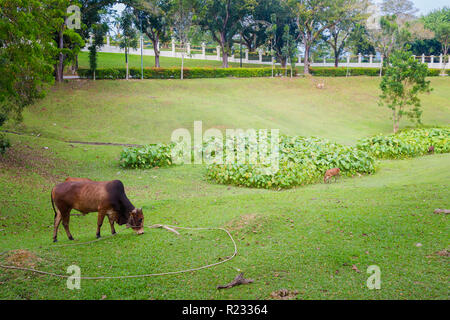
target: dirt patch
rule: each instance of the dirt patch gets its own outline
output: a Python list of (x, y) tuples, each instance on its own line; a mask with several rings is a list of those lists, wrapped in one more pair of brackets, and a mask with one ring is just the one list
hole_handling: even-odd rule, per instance
[(297, 290), (293, 291), (291, 291), (287, 289), (281, 289), (276, 291), (275, 291), (270, 294), (271, 298), (278, 300), (291, 300), (296, 298), (296, 297), (299, 293)]
[(29, 251), (20, 249), (19, 250), (15, 250), (11, 251), (6, 259), (7, 262), (11, 265), (13, 265), (19, 267), (29, 267), (33, 268), (35, 267), (37, 263), (42, 261), (42, 259), (37, 256), (33, 253)]
[(450, 251), (449, 251), (445, 249), (444, 250), (438, 251), (434, 254), (445, 257), (450, 257)]
[(227, 223), (226, 228), (231, 231), (252, 231), (256, 234), (262, 228), (265, 221), (265, 219), (263, 216), (253, 213), (249, 214), (243, 215)]
[(61, 174), (55, 172), (58, 167), (58, 169), (69, 166), (62, 159), (55, 159), (52, 155), (50, 150), (33, 148), (26, 144), (15, 144), (2, 156), (0, 156), (0, 169), (12, 170), (16, 172), (17, 176), (14, 178), (19, 178), (28, 172), (36, 173), (45, 179), (55, 183), (59, 181), (63, 178), (65, 178), (65, 174), (61, 173)]

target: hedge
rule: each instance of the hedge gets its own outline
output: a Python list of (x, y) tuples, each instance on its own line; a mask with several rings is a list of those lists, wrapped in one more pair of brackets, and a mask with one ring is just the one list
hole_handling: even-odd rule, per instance
[[(335, 67), (311, 67), (310, 70), (311, 74), (315, 76), (330, 77), (341, 77), (347, 75), (347, 68), (342, 66), (337, 68)], [(348, 68), (348, 72), (349, 76), (379, 76), (380, 72), (380, 68), (359, 68), (351, 67), (353, 68)], [(441, 69), (428, 69), (428, 76), (437, 76), (441, 73)], [(450, 74), (450, 70), (446, 70), (447, 74)], [(384, 74), (384, 70), (383, 68), (382, 74)]]
[[(272, 68), (198, 68), (184, 68), (183, 77), (191, 79), (196, 78), (212, 78), (235, 77), (268, 77), (272, 75)], [(145, 68), (143, 73), (144, 79), (179, 79), (181, 74), (181, 68)], [(126, 68), (104, 68), (96, 70), (96, 79), (126, 79)], [(140, 79), (141, 77), (141, 68), (129, 68), (129, 78)], [(92, 73), (90, 69), (84, 68), (78, 68), (78, 75), (82, 78), (92, 78)], [(281, 76), (285, 75), (285, 69), (279, 68), (274, 68), (274, 76)], [(293, 75), (297, 76), (297, 70), (293, 69)], [(290, 68), (287, 71), (288, 76), (290, 76)]]

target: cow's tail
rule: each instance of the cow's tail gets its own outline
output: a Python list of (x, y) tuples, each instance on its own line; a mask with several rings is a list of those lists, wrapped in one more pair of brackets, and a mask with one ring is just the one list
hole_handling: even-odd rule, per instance
[(53, 196), (53, 192), (54, 188), (52, 188), (51, 195), (51, 201), (53, 210), (55, 215), (54, 214), (54, 218), (56, 218), (57, 213), (55, 208)]

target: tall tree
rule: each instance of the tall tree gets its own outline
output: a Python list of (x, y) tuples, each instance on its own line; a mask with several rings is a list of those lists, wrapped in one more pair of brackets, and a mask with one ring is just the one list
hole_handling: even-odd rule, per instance
[(137, 18), (142, 24), (143, 31), (152, 42), (155, 55), (155, 67), (160, 67), (160, 63), (159, 59), (160, 55), (160, 51), (159, 47), (161, 42), (167, 42), (170, 38), (171, 16), (173, 0), (137, 0), (133, 1), (134, 13)]
[(418, 10), (414, 5), (413, 1), (409, 0), (383, 0), (380, 5), (382, 13), (386, 16), (390, 16), (394, 15), (398, 17), (405, 17), (410, 18), (414, 17)]
[(181, 54), (182, 58), (180, 77), (182, 80), (184, 76), (184, 59), (187, 52), (187, 48), (186, 46), (189, 41), (189, 34), (193, 21), (194, 15), (194, 11), (196, 4), (196, 0), (173, 0), (172, 10), (173, 9), (171, 16), (172, 16), (173, 34), (176, 39), (181, 43), (183, 50)]
[(31, 104), (37, 99), (44, 95), (46, 86), (53, 82), (53, 69), (55, 50), (53, 39), (53, 25), (51, 20), (53, 16), (49, 14), (48, 2), (29, 0), (0, 0), (0, 7), (0, 126), (9, 118), (20, 120), (23, 108)]
[(103, 45), (104, 37), (106, 34), (108, 30), (108, 25), (105, 23), (99, 23), (97, 24), (93, 24), (91, 27), (93, 37), (92, 42), (88, 49), (89, 49), (89, 56), (90, 68), (92, 72), (94, 81), (96, 77), (97, 61), (97, 50)]
[(310, 63), (309, 61), (310, 51), (315, 42), (322, 36), (324, 30), (332, 28), (339, 23), (344, 20), (347, 16), (346, 12), (352, 9), (355, 0), (289, 0), (296, 16), (296, 21), (299, 32), (299, 37), (301, 40), (304, 47), (304, 73), (309, 74)]
[[(441, 43), (444, 57), (446, 62), (447, 58), (450, 41), (450, 7), (444, 7), (441, 9), (435, 10), (431, 12), (426, 16), (422, 18), (424, 22), (426, 28), (434, 32), (435, 38), (437, 40)], [(443, 70), (446, 68), (444, 63)]]
[(198, 23), (204, 31), (209, 31), (216, 42), (220, 44), (222, 55), (222, 67), (227, 68), (228, 66), (228, 59), (233, 43), (233, 37), (242, 30), (242, 23), (244, 19), (250, 12), (255, 4), (255, 0), (201, 0), (198, 7), (199, 19)]
[(118, 17), (117, 20), (119, 27), (120, 32), (121, 32), (119, 40), (119, 47), (124, 49), (125, 53), (126, 71), (126, 79), (129, 80), (129, 72), (128, 57), (129, 49), (132, 48), (136, 49), (138, 45), (137, 32), (134, 26), (135, 21), (135, 17), (132, 11), (131, 7), (126, 7), (122, 12), (121, 16)]
[(422, 64), (412, 57), (411, 52), (399, 50), (392, 53), (390, 64), (386, 66), (386, 71), (380, 84), (382, 92), (380, 96), (380, 106), (385, 106), (392, 110), (393, 128), (394, 133), (398, 132), (400, 119), (405, 115), (413, 121), (420, 122), (422, 112), (419, 94), (426, 93), (431, 91), (430, 85), (430, 81), (426, 80), (428, 69), (426, 64)]
[(349, 10), (345, 11), (345, 16), (342, 20), (335, 24), (330, 26), (326, 31), (325, 39), (332, 49), (334, 54), (335, 67), (338, 67), (339, 60), (342, 54), (347, 47), (350, 41), (350, 37), (354, 32), (355, 30), (359, 32), (358, 27), (369, 15), (365, 12), (369, 2), (365, 0), (356, 0), (349, 4)]

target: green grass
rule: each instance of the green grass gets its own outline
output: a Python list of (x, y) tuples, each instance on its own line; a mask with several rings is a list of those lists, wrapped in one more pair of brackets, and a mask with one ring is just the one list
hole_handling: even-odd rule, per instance
[[(98, 53), (98, 68), (125, 67), (125, 55), (116, 53)], [(222, 67), (222, 61), (214, 60), (184, 59), (184, 66), (188, 68), (191, 67), (213, 67), (218, 68)], [(160, 55), (160, 66), (165, 68), (172, 67), (181, 67), (181, 58), (164, 57)], [(129, 67), (141, 68), (141, 56), (132, 54), (129, 57)], [(80, 52), (79, 57), (79, 66), (82, 67), (89, 68), (89, 59), (88, 52)], [(155, 60), (154, 56), (143, 56), (144, 67), (154, 67), (155, 63)], [(253, 64), (243, 63), (243, 67), (262, 67), (258, 64)], [(239, 67), (240, 63), (229, 62), (229, 67)], [(270, 65), (262, 65), (265, 66), (270, 67)]]
[[(217, 261), (234, 251), (225, 233), (210, 231), (183, 232), (180, 237), (161, 229), (147, 229), (145, 235), (137, 236), (129, 230), (122, 231), (116, 237), (86, 246), (47, 249), (51, 244), (53, 216), (49, 196), (52, 185), (70, 175), (102, 180), (120, 179), (124, 182), (129, 199), (144, 210), (146, 225), (162, 223), (196, 227), (228, 227), (237, 242), (239, 255), (231, 261), (213, 268), (187, 274), (127, 280), (81, 281), (81, 290), (67, 290), (65, 280), (22, 272), (0, 269), (1, 299), (100, 299), (104, 295), (110, 299), (267, 299), (273, 291), (285, 288), (299, 291), (298, 299), (448, 299), (448, 258), (434, 253), (449, 248), (449, 216), (433, 214), (435, 208), (450, 208), (450, 188), (449, 154), (426, 156), (409, 160), (381, 161), (375, 175), (340, 179), (337, 183), (312, 185), (279, 192), (210, 184), (205, 179), (205, 166), (190, 165), (148, 170), (123, 170), (117, 164), (121, 147), (68, 144), (64, 140), (100, 141), (134, 143), (169, 141), (171, 131), (182, 126), (191, 129), (193, 120), (203, 120), (203, 129), (214, 127), (222, 129), (235, 127), (280, 128), (283, 133), (323, 136), (342, 143), (354, 143), (358, 138), (391, 130), (389, 113), (376, 105), (377, 79), (350, 78), (346, 79), (326, 79), (326, 90), (318, 90), (306, 79), (242, 79), (74, 82), (53, 88), (45, 99), (27, 110), (22, 125), (8, 124), (8, 129), (23, 132), (24, 135), (7, 134), (13, 146), (0, 161), (0, 251), (22, 248), (30, 250), (43, 260), (35, 261), (38, 269), (61, 273), (71, 264), (80, 265), (83, 276), (153, 273), (190, 268)], [(448, 125), (450, 119), (448, 79), (432, 79), (433, 92), (424, 98), (424, 123), (432, 125)], [(95, 239), (96, 214), (92, 213), (86, 217), (71, 217), (71, 231), (78, 242)], [(366, 270), (370, 264), (381, 267), (381, 290), (369, 290), (365, 284), (368, 277)], [(219, 291), (214, 287), (231, 281), (240, 269), (255, 283)], [(70, 243), (61, 227), (58, 244)], [(110, 233), (106, 222), (101, 230), (104, 237)], [(4, 255), (0, 261), (7, 265)], [(352, 270), (354, 264), (361, 272)]]

